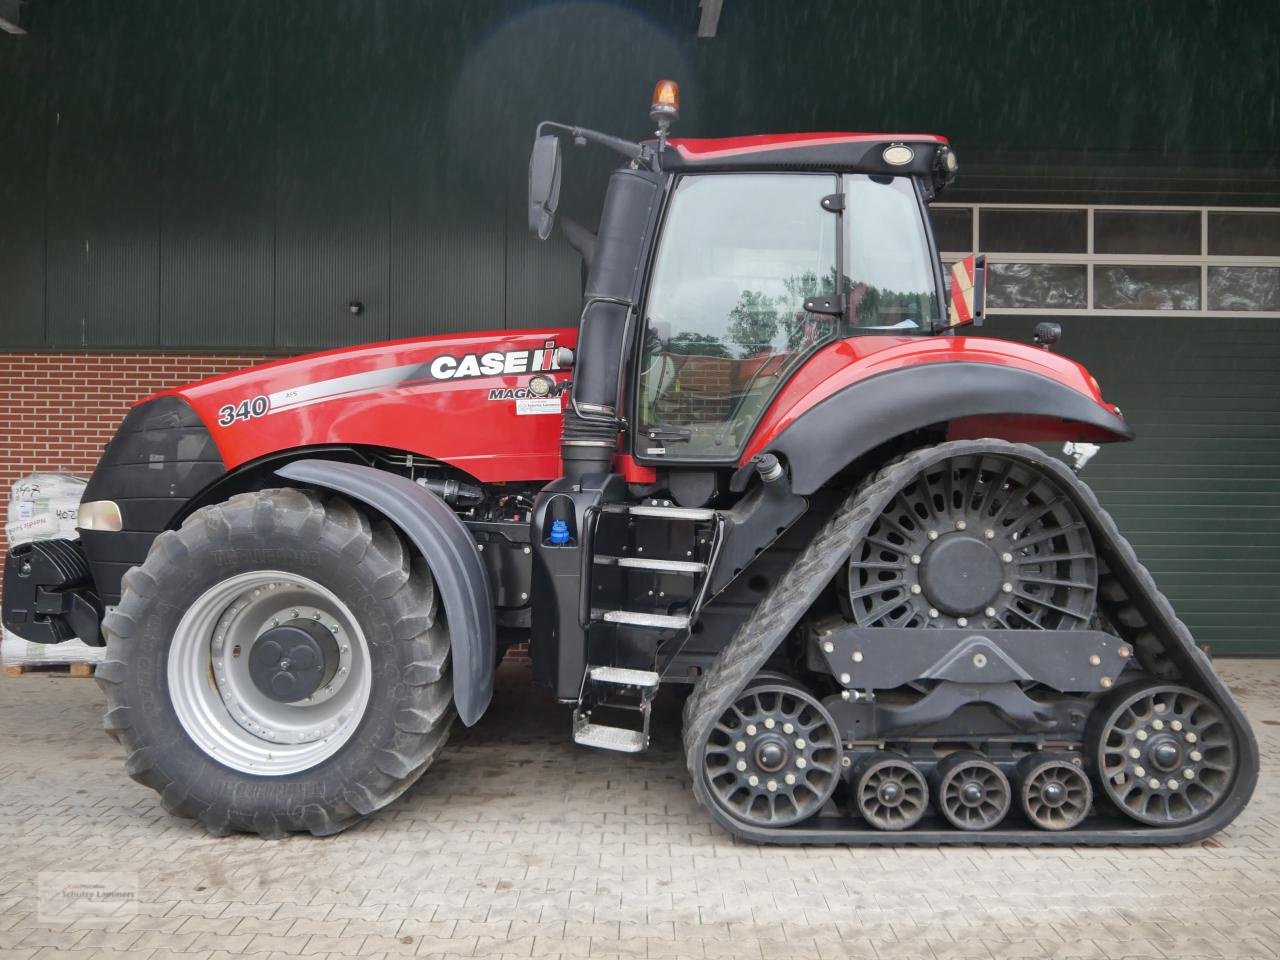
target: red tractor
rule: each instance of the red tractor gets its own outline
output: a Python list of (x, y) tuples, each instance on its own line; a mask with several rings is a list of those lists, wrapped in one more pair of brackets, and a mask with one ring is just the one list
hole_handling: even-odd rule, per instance
[(574, 707), (571, 737), (584, 746), (634, 752), (647, 748), (650, 705), (662, 685), (685, 686), (684, 745), (694, 795), (728, 831), (756, 841), (788, 843), (1161, 843), (1202, 839), (1228, 824), (1249, 801), (1258, 773), (1257, 745), (1242, 712), (1105, 511), (1068, 465), (1027, 442), (1094, 444), (1131, 439), (1129, 426), (1082, 366), (1049, 352), (1054, 330), (1036, 346), (960, 334), (984, 314), (984, 260), (972, 256), (943, 275), (926, 207), (957, 169), (947, 140), (929, 135), (825, 133), (709, 140), (667, 139), (677, 91), (664, 81), (655, 94), (656, 139), (640, 143), (551, 122), (540, 125), (529, 167), (529, 225), (544, 240), (552, 230), (561, 185), (560, 135), (620, 152), (596, 232), (566, 221), (563, 230), (586, 264), (581, 317), (573, 326), (418, 338), (283, 360), (166, 392), (135, 405), (108, 446), (83, 498), (79, 539), (15, 546), (5, 564), (4, 623), (19, 636), (50, 644), (75, 636), (107, 646), (97, 677), (108, 698), (105, 728), (126, 747), (128, 773), (213, 832), (333, 834), (393, 801), (430, 767), (456, 721), (475, 725), (491, 700), (495, 668), (508, 644), (528, 642), (534, 680)]

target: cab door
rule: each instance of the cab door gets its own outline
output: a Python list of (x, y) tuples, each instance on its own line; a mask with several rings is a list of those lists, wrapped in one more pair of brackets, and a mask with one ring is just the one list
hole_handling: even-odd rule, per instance
[(910, 177), (862, 174), (750, 173), (701, 175), (677, 181), (663, 222), (646, 301), (635, 413), (635, 457), (642, 462), (735, 463), (781, 386), (820, 348), (840, 338), (875, 336), (884, 339), (931, 335), (942, 328), (936, 261), (928, 240), (922, 196)]
[(646, 462), (734, 462), (778, 387), (812, 352), (839, 335), (840, 317), (805, 310), (806, 300), (833, 296), (836, 288), (838, 218), (822, 202), (839, 191), (839, 178), (828, 174), (750, 173), (690, 175), (677, 181), (665, 215), (646, 299), (636, 402), (635, 457)]

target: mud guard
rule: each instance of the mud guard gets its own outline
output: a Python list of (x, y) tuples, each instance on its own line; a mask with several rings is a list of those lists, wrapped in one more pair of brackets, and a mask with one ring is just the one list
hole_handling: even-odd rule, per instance
[[(790, 467), (793, 493), (810, 495), (854, 460), (895, 437), (911, 431), (966, 418), (1001, 416), (1048, 418), (1076, 426), (1069, 439), (1103, 442), (1132, 440), (1134, 434), (1123, 418), (1084, 394), (1046, 376), (1020, 368), (989, 363), (960, 361), (914, 365), (876, 375), (845, 387), (808, 409), (762, 448), (781, 457)], [(735, 484), (749, 476), (744, 466), (735, 477)], [(1022, 436), (1010, 439), (1058, 439)]]
[(448, 621), (453, 672), (453, 695), (459, 718), (470, 727), (480, 719), (492, 698), (496, 649), (493, 607), (489, 581), (473, 537), (449, 507), (435, 494), (406, 478), (370, 467), (326, 460), (312, 459), (296, 461), (276, 470), (277, 475), (294, 482), (339, 492), (381, 513), (409, 538), (428, 563), (436, 582)]
[[(686, 703), (684, 714), (684, 748), (695, 795), (723, 828), (750, 840), (764, 843), (874, 845), (917, 844), (1121, 845), (1186, 843), (1202, 840), (1228, 825), (1246, 806), (1256, 786), (1259, 769), (1258, 745), (1247, 719), (1190, 634), (1095, 495), (1063, 463), (1030, 446), (995, 440), (949, 442), (920, 449), (889, 463), (852, 494), (802, 552), (715, 659)], [(1114, 609), (1125, 607), (1138, 613), (1137, 625), (1116, 624), (1131, 642), (1144, 630), (1155, 634), (1181, 675), (1181, 681), (1216, 700), (1236, 735), (1240, 753), (1239, 769), (1226, 797), (1207, 817), (1182, 827), (1147, 827), (1126, 819), (1061, 832), (998, 828), (978, 833), (958, 830), (914, 829), (905, 834), (870, 829), (849, 818), (833, 818), (824, 826), (821, 815), (789, 827), (747, 827), (727, 819), (709, 796), (701, 763), (702, 749), (717, 719), (734, 701), (803, 616), (902, 485), (922, 471), (950, 457), (985, 453), (1022, 460), (1053, 475), (1087, 519), (1094, 541), (1116, 587), (1113, 597), (1099, 601)]]

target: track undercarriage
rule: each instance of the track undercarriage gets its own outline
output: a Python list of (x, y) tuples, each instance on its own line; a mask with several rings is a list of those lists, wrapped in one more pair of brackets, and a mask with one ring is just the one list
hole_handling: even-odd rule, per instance
[(1257, 749), (1251, 731), (1229, 693), (1093, 495), (1064, 465), (1030, 447), (995, 441), (958, 441), (918, 450), (886, 466), (848, 499), (803, 550), (699, 680), (685, 710), (685, 750), (697, 797), (727, 829), (755, 841), (786, 843), (1164, 843), (1196, 840), (1220, 829), (1245, 806), (1257, 779)]

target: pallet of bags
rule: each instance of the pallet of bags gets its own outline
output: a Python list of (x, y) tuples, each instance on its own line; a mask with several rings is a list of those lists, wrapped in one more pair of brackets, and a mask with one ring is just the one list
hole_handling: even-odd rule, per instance
[[(5, 533), (10, 546), (38, 540), (58, 538), (77, 539), (76, 521), (78, 508), (87, 481), (77, 476), (50, 473), (28, 475), (12, 485)], [(78, 639), (56, 644), (31, 643), (4, 629), (0, 638), (0, 666), (7, 677), (39, 672), (85, 677), (91, 676), (96, 663), (101, 661), (105, 649), (88, 645)]]

